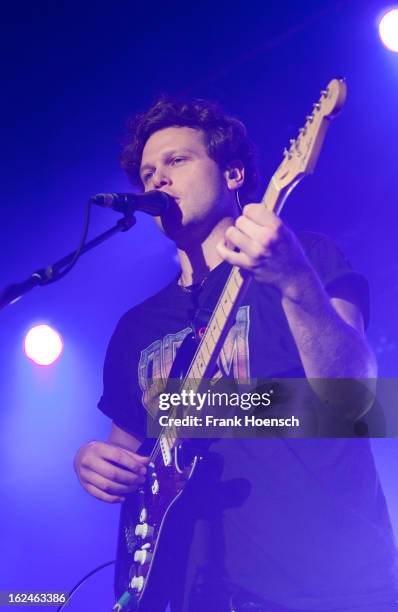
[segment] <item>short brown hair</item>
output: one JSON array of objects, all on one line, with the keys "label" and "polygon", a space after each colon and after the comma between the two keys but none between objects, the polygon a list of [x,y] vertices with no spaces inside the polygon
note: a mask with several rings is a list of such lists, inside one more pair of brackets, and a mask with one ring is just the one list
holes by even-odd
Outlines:
[{"label": "short brown hair", "polygon": [[222,171],[228,168],[231,163],[239,160],[245,168],[245,181],[240,190],[243,200],[247,202],[254,193],[257,186],[257,178],[256,159],[254,145],[248,137],[245,125],[237,119],[226,115],[217,104],[205,100],[197,99],[188,102],[176,101],[166,98],[162,98],[151,107],[148,111],[129,120],[128,126],[129,134],[121,155],[121,164],[134,186],[142,186],[139,172],[141,163],[143,149],[150,136],[157,131],[169,127],[177,126],[194,128],[202,131],[204,135],[204,140],[208,155],[216,162]]}]

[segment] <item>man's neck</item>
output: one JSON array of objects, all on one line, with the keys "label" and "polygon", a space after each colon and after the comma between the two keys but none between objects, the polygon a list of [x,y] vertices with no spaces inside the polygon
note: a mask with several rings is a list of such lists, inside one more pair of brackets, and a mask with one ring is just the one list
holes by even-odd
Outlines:
[{"label": "man's neck", "polygon": [[202,242],[195,244],[194,242],[185,248],[176,247],[182,271],[180,279],[180,284],[184,286],[189,286],[193,284],[199,283],[216,267],[223,261],[216,248],[217,243],[224,239],[224,235],[227,228],[234,223],[235,219],[232,217],[225,217],[214,227]]}]

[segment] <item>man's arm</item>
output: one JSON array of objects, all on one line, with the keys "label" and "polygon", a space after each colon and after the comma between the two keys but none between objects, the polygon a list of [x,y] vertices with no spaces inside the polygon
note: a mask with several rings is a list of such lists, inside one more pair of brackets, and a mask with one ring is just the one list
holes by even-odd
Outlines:
[{"label": "man's arm", "polygon": [[351,302],[338,298],[330,298],[311,267],[306,275],[302,275],[299,281],[290,287],[282,297],[282,304],[289,326],[297,347],[307,378],[374,378],[377,374],[376,360],[364,336],[363,318],[358,308]]},{"label": "man's arm", "polygon": [[306,375],[313,389],[320,399],[336,410],[344,417],[355,420],[366,413],[373,404],[376,386],[377,366],[374,354],[367,342],[364,333],[363,317],[357,306],[350,302],[339,298],[329,298],[316,276],[314,290],[302,291],[299,299],[282,298],[282,303],[291,332],[296,344]]},{"label": "man's arm", "polygon": [[[249,271],[258,281],[271,284],[279,290],[284,311],[307,377],[320,398],[348,412],[344,416],[355,418],[366,412],[373,400],[374,379],[377,374],[376,360],[364,337],[362,316],[357,307],[347,299],[330,298],[294,234],[282,222],[275,214],[256,204],[245,206],[242,216],[237,219],[235,225],[226,230],[226,243],[217,245],[218,251],[226,261]],[[331,379],[368,379],[365,385],[351,385],[349,401],[347,403],[347,387]],[[234,247],[239,247],[239,252],[234,251]]]},{"label": "man's arm", "polygon": [[126,449],[131,451],[135,453],[138,449],[142,442],[139,437],[126,431],[118,426],[115,422],[112,422],[111,430],[108,438],[108,442],[115,445]]},{"label": "man's arm", "polygon": [[112,428],[107,442],[97,441],[92,441],[82,446],[76,454],[74,461],[74,467],[79,480],[87,492],[97,498],[110,503],[115,503],[124,501],[126,495],[135,491],[145,480],[146,466],[150,458],[140,456],[136,452],[141,444],[139,438],[112,423]]}]

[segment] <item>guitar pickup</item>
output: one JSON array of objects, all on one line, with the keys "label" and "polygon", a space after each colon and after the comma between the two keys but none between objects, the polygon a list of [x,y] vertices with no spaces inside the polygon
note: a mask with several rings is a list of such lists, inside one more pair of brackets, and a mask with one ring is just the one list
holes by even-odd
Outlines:
[{"label": "guitar pickup", "polygon": [[162,454],[163,461],[165,466],[167,466],[171,465],[172,461],[171,451],[167,440],[165,436],[161,436],[160,439],[160,446]]}]

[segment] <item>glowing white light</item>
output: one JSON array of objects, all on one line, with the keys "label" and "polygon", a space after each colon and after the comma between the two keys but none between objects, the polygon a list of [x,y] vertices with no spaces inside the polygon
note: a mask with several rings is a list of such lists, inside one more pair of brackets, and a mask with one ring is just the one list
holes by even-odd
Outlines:
[{"label": "glowing white light", "polygon": [[63,349],[63,344],[61,336],[53,329],[47,325],[37,325],[30,329],[25,338],[24,347],[26,356],[38,365],[49,365],[55,362],[61,354]]},{"label": "glowing white light", "polygon": [[394,52],[398,52],[398,8],[394,8],[386,12],[381,19],[379,25],[379,34],[382,41],[385,46],[390,50]]}]

